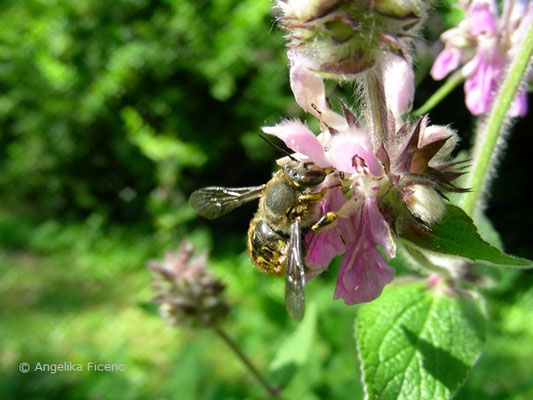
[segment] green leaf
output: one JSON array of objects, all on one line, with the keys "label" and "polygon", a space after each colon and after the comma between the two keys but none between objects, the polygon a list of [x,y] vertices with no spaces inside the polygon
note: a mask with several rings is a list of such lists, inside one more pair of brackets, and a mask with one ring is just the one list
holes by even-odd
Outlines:
[{"label": "green leaf", "polygon": [[312,345],[313,345],[313,338],[315,334],[317,322],[317,309],[315,303],[310,303],[307,308],[304,318],[297,328],[285,341],[280,347],[269,369],[272,370],[276,370],[284,367],[290,364],[294,364],[296,366],[300,366],[306,362]]},{"label": "green leaf", "polygon": [[493,246],[501,250],[503,249],[503,243],[499,234],[496,230],[494,226],[487,216],[482,213],[478,219],[477,217],[476,224],[481,238]]},{"label": "green leaf", "polygon": [[[519,288],[515,288],[512,301],[495,302],[491,304],[491,321],[484,352],[475,369],[457,395],[457,400],[488,399],[497,400],[524,400],[533,399],[533,379],[531,375],[531,361],[533,357],[533,323],[533,289],[530,278],[523,277]],[[530,289],[524,292],[521,290],[529,285]]]},{"label": "green leaf", "polygon": [[463,257],[475,261],[481,261],[490,263],[499,266],[503,266],[522,267],[529,268],[533,267],[533,262],[529,260],[505,254],[482,239],[477,230],[471,218],[460,208],[456,206],[448,204],[446,214],[442,220],[429,231],[411,231],[403,233],[402,237],[412,242],[422,248],[435,252]]},{"label": "green leaf", "polygon": [[485,338],[485,319],[477,301],[467,293],[455,291],[441,282],[430,281],[413,283],[387,288],[377,300],[363,306],[360,310],[356,326],[356,338],[362,365],[363,381],[367,399],[394,400],[400,399],[438,400],[451,398],[465,380],[469,371],[480,355]]}]

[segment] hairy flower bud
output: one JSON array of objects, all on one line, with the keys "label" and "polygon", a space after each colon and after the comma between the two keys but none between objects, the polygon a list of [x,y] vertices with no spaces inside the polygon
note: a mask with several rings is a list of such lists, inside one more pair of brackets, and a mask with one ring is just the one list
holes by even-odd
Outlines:
[{"label": "hairy flower bud", "polygon": [[414,123],[401,121],[399,129],[395,129],[395,119],[391,118],[390,130],[377,154],[387,173],[389,186],[384,186],[380,194],[380,210],[396,234],[400,236],[407,234],[418,234],[426,231],[441,220],[446,210],[443,193],[448,191],[455,192],[463,192],[467,190],[454,185],[453,181],[463,174],[464,162],[447,162],[451,152],[457,141],[457,137],[454,131],[446,127],[429,125],[427,115]]},{"label": "hairy flower bud", "polygon": [[319,73],[323,76],[338,79],[349,79],[381,62],[382,54],[391,52],[406,57],[409,43],[424,15],[429,2],[418,0],[354,0],[350,1],[332,0],[314,0],[310,1],[296,0],[277,1],[277,8],[282,11],[279,19],[280,25],[288,30],[289,46],[303,57],[311,60],[311,70]]},{"label": "hairy flower bud", "polygon": [[424,1],[400,0],[374,0],[374,7],[377,12],[383,15],[386,15],[395,18],[411,18],[415,17],[424,10],[424,3],[429,3]]},{"label": "hairy flower bud", "polygon": [[431,225],[441,220],[445,213],[446,209],[443,199],[433,187],[419,184],[416,184],[406,187],[406,193],[404,193],[405,200],[404,200],[409,210],[414,216],[422,221],[427,225]]},{"label": "hairy flower bud", "polygon": [[178,251],[174,253],[167,253],[163,261],[150,261],[149,266],[154,273],[153,284],[156,294],[154,301],[161,304],[160,311],[163,318],[171,325],[194,327],[213,327],[229,313],[229,307],[224,298],[225,285],[208,270],[207,263],[207,255],[204,253],[198,256],[194,256],[195,248],[188,241],[183,241]]}]

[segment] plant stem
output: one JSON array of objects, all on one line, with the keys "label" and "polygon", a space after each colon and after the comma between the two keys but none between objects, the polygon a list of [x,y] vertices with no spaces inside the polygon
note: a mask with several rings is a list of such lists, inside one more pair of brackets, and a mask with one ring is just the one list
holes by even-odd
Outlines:
[{"label": "plant stem", "polygon": [[417,117],[421,116],[427,113],[437,105],[458,85],[462,82],[464,78],[461,70],[458,70],[448,78],[444,84],[420,107],[416,110],[412,112],[411,116]]},{"label": "plant stem", "polygon": [[270,398],[275,398],[279,397],[280,393],[280,388],[273,386],[271,386],[265,378],[239,346],[222,328],[218,327],[213,327],[214,330],[219,336],[233,351],[249,370],[257,379],[266,390]]},{"label": "plant stem", "polygon": [[367,72],[366,79],[366,86],[373,124],[374,136],[376,141],[375,145],[379,146],[383,138],[387,138],[388,126],[387,107],[385,94],[383,84],[383,77],[380,69],[372,68]]},{"label": "plant stem", "polygon": [[498,92],[485,122],[481,124],[477,131],[472,159],[473,167],[468,177],[466,184],[472,190],[463,197],[463,210],[471,216],[475,218],[475,212],[479,205],[480,199],[485,189],[487,179],[492,165],[496,158],[495,153],[499,139],[502,134],[508,111],[514,99],[522,81],[524,75],[527,71],[533,54],[533,22],[530,18],[529,27],[515,57],[512,61],[504,80]]},{"label": "plant stem", "polygon": [[433,272],[438,274],[438,275],[447,279],[452,279],[452,275],[449,269],[439,266],[433,263],[426,257],[424,253],[419,250],[408,242],[404,240],[404,247],[407,252],[419,266],[422,269],[429,272]]}]

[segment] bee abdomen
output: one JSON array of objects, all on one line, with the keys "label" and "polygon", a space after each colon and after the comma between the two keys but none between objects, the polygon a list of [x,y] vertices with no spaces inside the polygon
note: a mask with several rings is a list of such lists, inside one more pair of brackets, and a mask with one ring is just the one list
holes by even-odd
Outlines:
[{"label": "bee abdomen", "polygon": [[265,219],[256,217],[251,222],[248,234],[248,251],[251,259],[256,267],[263,273],[270,275],[282,275],[285,273],[286,261],[286,249],[288,238],[284,235],[273,230]]}]

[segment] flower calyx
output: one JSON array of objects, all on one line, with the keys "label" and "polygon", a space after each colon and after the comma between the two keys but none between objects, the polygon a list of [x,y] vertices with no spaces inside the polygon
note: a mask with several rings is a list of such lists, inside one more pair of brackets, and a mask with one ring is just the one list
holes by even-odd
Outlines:
[{"label": "flower calyx", "polygon": [[428,1],[362,0],[343,1],[339,0],[316,0],[309,2],[291,0],[281,1],[276,4],[281,13],[278,19],[279,24],[288,31],[287,36],[291,50],[310,60],[311,70],[326,78],[345,80],[352,80],[360,73],[365,71],[381,61],[383,53],[393,53],[407,58],[409,43],[416,34],[416,30],[424,16]]},{"label": "flower calyx", "polygon": [[465,161],[451,162],[446,161],[457,141],[456,134],[451,129],[441,126],[428,126],[428,117],[424,116],[413,123],[407,122],[403,123],[397,131],[394,127],[395,123],[394,119],[390,118],[389,124],[391,131],[375,154],[383,165],[386,174],[388,178],[388,184],[381,189],[379,207],[392,229],[398,236],[402,236],[405,232],[414,230],[420,232],[431,230],[432,225],[438,223],[445,213],[446,208],[444,203],[446,192],[464,192],[468,190],[455,185],[454,181],[465,173]]},{"label": "flower calyx", "polygon": [[157,294],[152,301],[161,304],[160,312],[164,319],[171,325],[195,328],[207,328],[216,326],[229,312],[230,308],[225,299],[224,295],[225,285],[209,271],[207,264],[207,253],[195,256],[195,247],[184,239],[177,253],[166,253],[164,260],[151,260],[149,266],[154,274],[152,285]]}]

